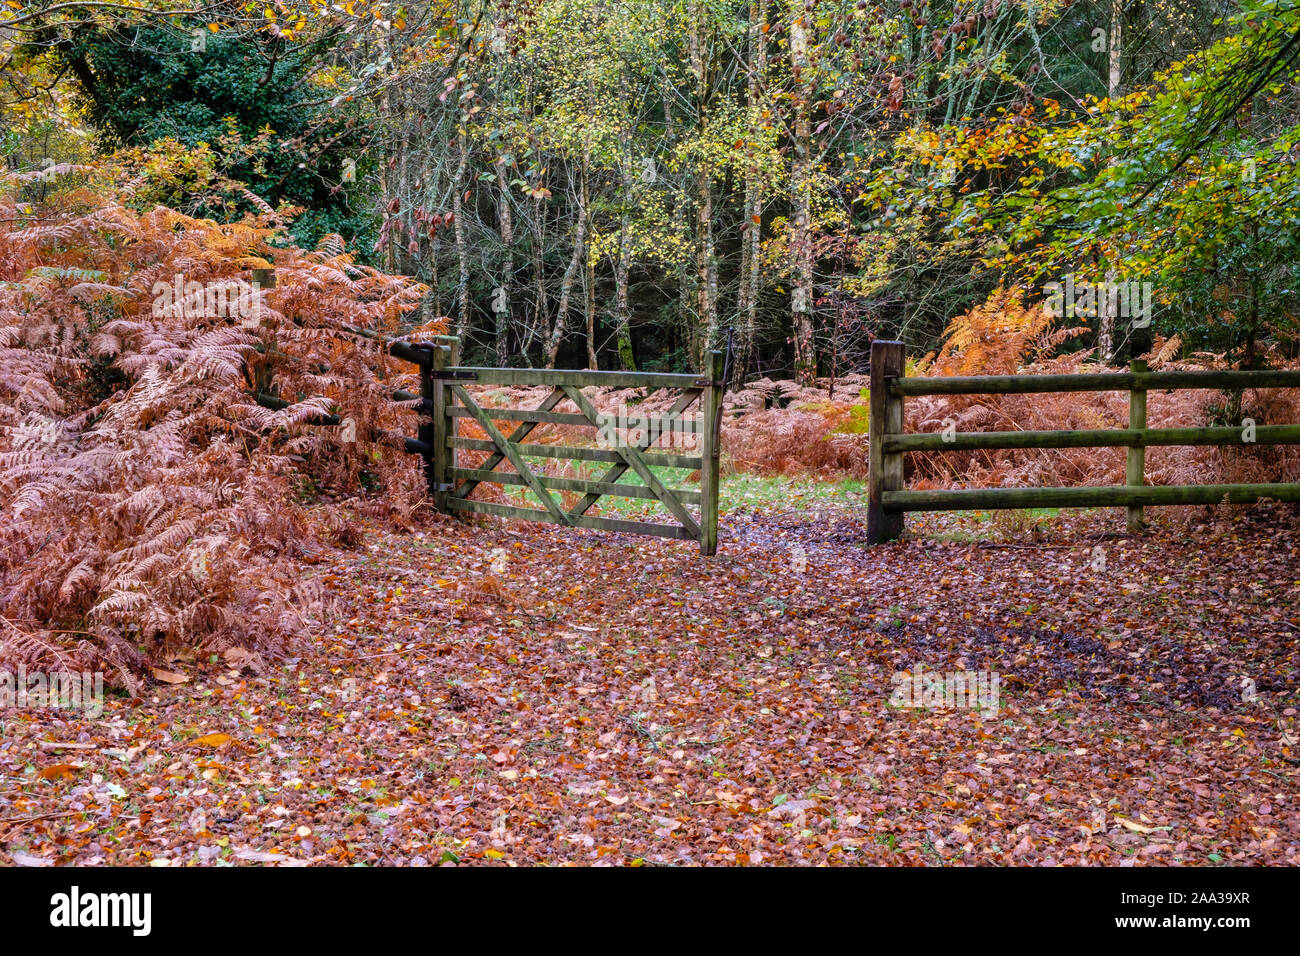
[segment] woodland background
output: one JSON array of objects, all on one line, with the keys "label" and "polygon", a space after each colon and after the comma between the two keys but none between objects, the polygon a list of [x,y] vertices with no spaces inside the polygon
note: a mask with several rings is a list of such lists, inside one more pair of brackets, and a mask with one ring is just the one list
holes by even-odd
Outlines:
[{"label": "woodland background", "polygon": [[[919,357],[935,347],[948,322],[1003,288],[1036,305],[1047,281],[1152,281],[1157,298],[1156,334],[1249,363],[1260,338],[1294,347],[1298,16],[1292,2],[978,2],[691,2],[560,0],[553,2],[213,4],[185,14],[151,15],[139,4],[103,8],[6,0],[0,19],[3,135],[0,152],[13,173],[66,164],[141,162],[150,182],[134,200],[225,223],[271,206],[286,225],[274,242],[311,249],[335,233],[357,260],[422,282],[421,319],[448,316],[475,360],[502,364],[697,369],[701,353],[734,334],[736,376],[811,379],[861,369],[870,337],[901,337]],[[1096,318],[1088,340],[1103,359],[1127,355],[1128,333]],[[27,200],[70,185],[65,177],[27,185]]]}]

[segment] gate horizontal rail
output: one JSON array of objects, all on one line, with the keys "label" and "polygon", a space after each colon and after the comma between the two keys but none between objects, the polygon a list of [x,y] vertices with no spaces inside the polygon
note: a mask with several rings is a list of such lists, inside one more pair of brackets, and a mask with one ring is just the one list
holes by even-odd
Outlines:
[{"label": "gate horizontal rail", "polygon": [[[1270,370],[1149,372],[1143,361],[1132,361],[1129,373],[904,378],[905,360],[903,343],[879,341],[872,343],[870,387],[868,541],[875,544],[901,537],[905,512],[1048,507],[1126,507],[1131,532],[1143,527],[1143,506],[1251,503],[1264,499],[1300,503],[1300,483],[1283,483],[1151,486],[1145,484],[1145,448],[1152,446],[1203,446],[1300,444],[1300,425],[1147,429],[1147,393],[1152,390],[1278,388],[1300,388],[1300,370]],[[1083,447],[1127,447],[1126,484],[1121,486],[904,490],[903,454],[914,452]],[[904,398],[931,395],[1020,394],[1086,391],[1129,391],[1129,429],[904,434]]]},{"label": "gate horizontal rail", "polygon": [[445,368],[443,377],[472,381],[478,384],[492,384],[518,386],[552,386],[646,388],[690,389],[704,387],[710,383],[698,375],[584,370],[521,369],[471,367]]},{"label": "gate horizontal rail", "polygon": [[[564,424],[582,427],[590,424],[585,416],[579,414],[536,409],[513,409],[492,407],[493,417],[498,419],[536,423]],[[449,407],[447,413],[450,417],[461,418],[475,418],[474,412],[464,407]]]},{"label": "gate horizontal rail", "polygon": [[[612,463],[622,462],[623,458],[615,452],[603,449],[580,446],[552,445],[515,443],[518,450],[527,457],[539,457]],[[704,460],[698,456],[673,455],[646,451],[641,455],[651,466],[700,470]],[[485,440],[449,437],[448,447],[493,452],[497,448],[493,442]]]}]

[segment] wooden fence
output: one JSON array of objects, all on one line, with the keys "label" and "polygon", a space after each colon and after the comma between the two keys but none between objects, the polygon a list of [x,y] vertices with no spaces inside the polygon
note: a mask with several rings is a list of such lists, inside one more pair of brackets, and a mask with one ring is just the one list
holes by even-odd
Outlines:
[{"label": "wooden fence", "polygon": [[[1144,506],[1213,504],[1223,501],[1249,503],[1264,499],[1300,502],[1300,483],[1283,483],[1156,486],[1145,485],[1145,447],[1167,445],[1300,444],[1300,425],[1275,425],[1147,429],[1147,394],[1153,390],[1300,387],[1300,371],[1148,371],[1145,362],[1133,361],[1127,373],[906,378],[904,343],[879,341],[872,343],[870,381],[868,541],[876,544],[900,538],[906,511],[1126,506],[1130,531],[1141,529]],[[1078,447],[1127,447],[1125,486],[954,489],[907,491],[904,484],[903,455],[909,452]],[[1127,391],[1129,395],[1129,425],[1128,429],[906,434],[904,430],[904,398],[928,395],[1054,393],[1084,391]]]},{"label": "wooden fence", "polygon": [[[708,375],[460,367],[458,339],[444,336],[427,343],[389,343],[390,354],[419,365],[421,377],[420,409],[427,417],[416,439],[407,442],[407,449],[423,455],[429,489],[437,508],[447,513],[468,512],[581,527],[698,541],[702,555],[714,555],[717,543],[721,403],[725,377],[722,352],[711,352]],[[600,414],[582,390],[589,387],[638,388],[650,392],[667,388],[681,393],[668,411],[654,417],[645,412],[635,418],[646,426],[630,428],[632,422]],[[661,502],[676,523],[655,523],[589,515],[590,509],[605,495]],[[535,409],[486,406],[465,388],[469,385],[550,386],[550,394]],[[608,440],[587,445],[525,443],[531,432],[542,422],[592,428]],[[557,477],[541,473],[529,458],[600,463],[607,466],[597,478]],[[527,489],[543,507],[531,508],[470,497],[483,483]],[[696,454],[683,454],[652,448],[659,433],[695,436]],[[699,488],[670,488],[655,468],[685,469],[700,474]],[[488,453],[478,467],[463,467],[458,452],[465,450]],[[487,438],[461,437],[458,422],[467,419],[477,424]],[[579,493],[581,498],[566,508],[551,491]],[[501,432],[498,421],[518,422],[508,434]],[[578,412],[556,411],[566,399]],[[698,417],[687,419],[686,412],[698,402]],[[619,481],[629,471],[638,482]],[[505,461],[514,471],[496,470]]]}]

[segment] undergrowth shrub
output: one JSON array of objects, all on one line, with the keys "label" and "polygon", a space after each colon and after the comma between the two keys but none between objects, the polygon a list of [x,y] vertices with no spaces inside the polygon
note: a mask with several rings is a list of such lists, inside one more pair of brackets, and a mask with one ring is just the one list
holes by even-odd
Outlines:
[{"label": "undergrowth shrub", "polygon": [[723,458],[728,472],[745,472],[762,475],[805,475],[829,478],[866,478],[868,465],[867,434],[855,427],[860,417],[852,403],[824,403],[753,412],[738,419],[724,420],[722,435]]},{"label": "undergrowth shrub", "polygon": [[[133,689],[147,668],[183,655],[241,647],[258,659],[275,654],[328,610],[323,594],[302,579],[296,560],[327,544],[353,541],[345,498],[366,485],[383,494],[350,505],[384,510],[401,520],[420,504],[423,489],[416,462],[388,435],[414,434],[417,414],[386,399],[409,378],[371,342],[344,328],[391,329],[418,302],[421,285],[357,265],[333,236],[314,252],[283,245],[283,228],[272,211],[228,226],[162,208],[132,209],[132,196],[148,177],[84,169],[91,182],[32,207],[22,201],[29,176],[0,177],[0,563],[0,663],[103,668]],[[257,311],[232,319],[205,307],[160,309],[160,294],[179,277],[208,287],[249,277],[251,269],[275,267],[278,287],[251,293]],[[252,396],[260,390],[289,403],[276,411],[260,406]],[[312,424],[328,413],[340,416],[341,426]]]}]

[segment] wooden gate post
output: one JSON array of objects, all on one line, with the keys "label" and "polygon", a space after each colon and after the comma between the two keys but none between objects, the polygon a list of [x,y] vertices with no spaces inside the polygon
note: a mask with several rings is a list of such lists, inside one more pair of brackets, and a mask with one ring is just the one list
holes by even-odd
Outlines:
[{"label": "wooden gate post", "polygon": [[[268,361],[259,363],[255,366],[253,388],[255,393],[274,394],[274,387],[270,362]],[[252,283],[254,290],[277,288],[277,274],[274,268],[252,269]],[[278,337],[273,335],[266,347],[267,356],[278,346]],[[258,315],[259,304],[254,302],[254,316]],[[244,316],[244,322],[248,321],[248,317]],[[259,320],[256,325],[262,326]]]},{"label": "wooden gate post", "polygon": [[[1147,392],[1145,388],[1133,387],[1129,394],[1129,430],[1145,430],[1147,426]],[[1131,445],[1127,448],[1126,469],[1126,485],[1130,487],[1142,487],[1144,483],[1145,447]],[[1134,533],[1141,531],[1144,525],[1142,505],[1130,505],[1127,509],[1127,530]],[[1147,363],[1142,360],[1131,360],[1130,371],[1135,375],[1147,372]]]},{"label": "wooden gate post", "polygon": [[897,539],[901,536],[904,525],[903,512],[889,513],[884,512],[882,496],[885,491],[903,491],[903,458],[901,453],[885,454],[883,448],[884,436],[901,434],[903,430],[903,397],[890,395],[889,386],[892,379],[902,378],[905,372],[905,351],[903,342],[875,340],[871,348],[869,397],[869,479],[868,544],[876,544]]},{"label": "wooden gate post", "polygon": [[724,357],[722,351],[708,352],[708,367],[705,371],[708,381],[701,396],[701,424],[704,430],[701,451],[701,494],[700,553],[705,556],[716,555],[717,544],[720,456],[720,427],[722,408]]},{"label": "wooden gate post", "polygon": [[425,477],[428,492],[438,510],[445,511],[445,496],[443,489],[446,481],[445,446],[441,424],[445,390],[445,384],[435,373],[445,367],[447,350],[435,344],[413,343],[412,347],[425,352],[430,355],[430,361],[421,365],[420,377],[421,383],[420,423],[417,434],[418,440],[423,443],[425,449],[422,453]]},{"label": "wooden gate post", "polygon": [[445,514],[448,510],[446,502],[449,484],[446,414],[446,403],[449,390],[444,379],[437,375],[448,367],[449,347],[436,343],[432,347],[432,365],[430,371],[432,382],[430,409],[433,448],[431,458],[430,488],[436,508]]},{"label": "wooden gate post", "polygon": [[[452,416],[450,409],[456,405],[456,398],[451,388],[443,387],[443,405],[440,417],[443,428],[440,447],[443,451],[443,466],[442,479],[447,485],[441,500],[445,504],[448,494],[454,489],[455,481],[451,478],[452,470],[459,466],[458,450],[450,447],[451,439],[458,437],[458,419]],[[447,335],[433,337],[435,342],[446,347],[446,367],[454,368],[460,366],[461,358],[461,341],[459,337]]]}]

